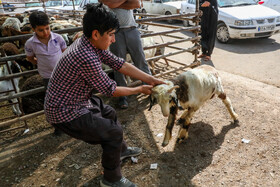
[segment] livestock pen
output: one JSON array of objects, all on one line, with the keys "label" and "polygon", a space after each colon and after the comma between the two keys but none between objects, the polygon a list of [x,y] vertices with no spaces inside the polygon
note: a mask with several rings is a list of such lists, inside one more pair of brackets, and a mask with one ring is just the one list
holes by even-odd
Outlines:
[{"label": "livestock pen", "polygon": [[[136,22],[140,25],[139,29],[142,39],[154,37],[156,42],[149,45],[143,44],[143,50],[148,51],[154,49],[161,52],[147,58],[145,59],[151,66],[152,71],[155,77],[163,77],[172,73],[175,73],[181,70],[201,64],[197,57],[200,47],[199,43],[200,39],[199,33],[200,29],[199,23],[201,14],[198,8],[195,13],[189,14],[164,15],[156,15],[144,13],[135,13],[136,18]],[[0,133],[6,132],[17,129],[22,128],[28,129],[28,125],[27,120],[31,119],[44,114],[43,109],[26,115],[22,110],[22,114],[18,116],[9,117],[9,119],[0,119]],[[22,91],[6,96],[0,97],[0,102],[2,103],[15,98],[19,98],[19,103],[22,109],[21,98],[43,92],[44,90],[43,86],[32,89],[23,91]],[[59,12],[59,19],[66,20],[70,18],[79,22],[80,22],[83,11],[78,11],[75,10],[71,11]],[[20,77],[33,75],[38,73],[36,69],[32,70],[27,70],[20,73],[12,74],[0,77],[0,81],[9,80]],[[33,34],[23,34],[21,35],[0,37],[0,43],[11,42],[30,38]],[[192,20],[195,24],[194,26],[184,27],[177,25],[166,24],[164,21],[169,19],[180,20]],[[177,61],[171,58],[172,57],[187,52],[193,54],[193,59],[182,62]],[[24,53],[14,55],[1,57],[0,62],[13,61],[17,59],[21,59],[26,57]],[[67,33],[72,33],[82,31],[82,27],[76,27],[72,28],[63,29],[52,31],[61,34]],[[194,36],[187,37],[177,34],[185,31],[189,31],[192,32]],[[190,43],[191,47],[179,47],[175,44],[185,43]],[[141,83],[138,81],[131,81],[127,86],[135,86]],[[156,31],[153,31],[146,29],[150,27],[157,27]],[[46,11],[50,18],[53,14]],[[108,74],[112,70],[106,70]],[[23,121],[25,125],[19,125]],[[172,49],[167,54],[168,49]],[[0,109],[1,111],[2,105]]]}]

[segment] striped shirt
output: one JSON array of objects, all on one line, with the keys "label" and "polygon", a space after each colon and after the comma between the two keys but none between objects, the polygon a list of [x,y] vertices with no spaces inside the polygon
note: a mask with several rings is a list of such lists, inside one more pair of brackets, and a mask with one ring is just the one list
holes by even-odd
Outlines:
[{"label": "striped shirt", "polygon": [[76,41],[64,51],[60,60],[53,71],[48,87],[46,95],[44,107],[47,121],[52,124],[68,122],[73,120],[89,112],[89,109],[91,105],[90,98],[92,95],[93,89],[107,96],[112,96],[115,90],[117,85],[115,81],[110,79],[106,73],[102,69],[102,63],[106,64],[115,70],[119,70],[124,63],[123,59],[117,57],[107,50],[100,50],[93,46],[87,38],[84,36]]}]

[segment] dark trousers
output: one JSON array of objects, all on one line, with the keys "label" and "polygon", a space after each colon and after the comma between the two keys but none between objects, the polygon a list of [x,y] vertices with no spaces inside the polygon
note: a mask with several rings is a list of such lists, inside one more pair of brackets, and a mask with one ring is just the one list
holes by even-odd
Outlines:
[{"label": "dark trousers", "polygon": [[94,107],[90,112],[76,119],[66,123],[57,124],[53,124],[53,126],[61,130],[67,134],[73,137],[84,141],[91,144],[101,144],[103,149],[102,158],[102,165],[104,169],[104,177],[107,181],[112,182],[116,182],[122,178],[120,163],[121,165],[120,156],[122,152],[126,151],[127,147],[125,142],[123,139],[123,131],[121,126],[117,119],[116,112],[111,106],[103,104],[103,102],[98,96],[94,96],[90,99]]},{"label": "dark trousers", "polygon": [[[121,29],[115,34],[116,41],[110,45],[110,50],[113,54],[126,60],[126,56],[128,52],[129,53],[134,64],[137,68],[148,74],[152,74],[147,63],[145,59],[145,55],[143,49],[141,41],[141,35],[139,31],[134,27],[130,27],[132,28],[127,28]],[[114,71],[114,75],[115,81],[116,81],[118,86],[127,86],[125,78],[123,74],[117,71]]]}]

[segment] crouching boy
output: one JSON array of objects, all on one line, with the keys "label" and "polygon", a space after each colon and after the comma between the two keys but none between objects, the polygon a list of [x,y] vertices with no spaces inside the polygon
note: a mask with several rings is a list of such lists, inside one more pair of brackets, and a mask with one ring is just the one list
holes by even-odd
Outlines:
[{"label": "crouching boy", "polygon": [[[120,164],[122,159],[127,157],[136,156],[141,153],[141,149],[134,147],[128,147],[123,139],[123,131],[120,123],[118,122],[115,110],[110,105],[105,105],[99,97],[91,95],[94,89],[107,96],[117,97],[141,93],[147,94],[151,94],[152,86],[165,83],[141,71],[132,65],[127,63],[122,59],[115,56],[107,50],[111,43],[115,42],[115,32],[119,27],[119,23],[114,13],[102,4],[89,4],[83,19],[83,29],[84,35],[73,43],[63,54],[54,71],[50,80],[45,101],[45,112],[48,122],[72,137],[79,139],[91,144],[101,144],[103,150],[102,159],[102,165],[104,169],[104,175],[100,183],[101,186],[136,186],[131,182],[122,176]],[[118,87],[115,81],[111,80],[102,69],[101,63],[108,64],[111,68],[124,74],[143,81],[148,84],[132,88],[126,87]]]}]

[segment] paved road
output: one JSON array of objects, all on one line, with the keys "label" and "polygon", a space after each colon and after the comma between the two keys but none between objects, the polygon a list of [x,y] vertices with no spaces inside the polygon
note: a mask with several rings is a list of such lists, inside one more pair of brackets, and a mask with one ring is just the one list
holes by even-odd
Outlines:
[{"label": "paved road", "polygon": [[[277,34],[267,39],[255,39],[235,40],[231,43],[227,44],[222,44],[216,41],[216,45],[214,51],[212,55],[212,62],[217,69],[227,72],[239,75],[255,80],[275,86],[280,87],[280,34]],[[187,36],[192,36],[192,33],[188,32],[181,33]],[[184,60],[184,58],[181,59]]]},{"label": "paved road", "polygon": [[276,86],[280,89],[280,34],[277,34],[267,39],[258,39],[240,40],[236,40],[229,44],[221,44],[216,41],[216,47],[213,54],[212,61],[216,68],[221,70],[253,79],[262,82],[272,85]]}]

